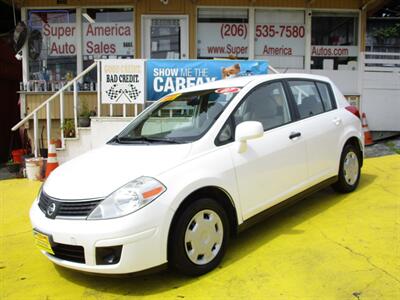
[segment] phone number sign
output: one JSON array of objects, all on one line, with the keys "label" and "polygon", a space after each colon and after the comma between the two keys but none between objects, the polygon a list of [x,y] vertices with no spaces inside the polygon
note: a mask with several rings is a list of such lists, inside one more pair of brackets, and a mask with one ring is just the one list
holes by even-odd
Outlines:
[{"label": "phone number sign", "polygon": [[240,58],[248,58],[248,24],[242,23],[198,23],[198,58],[225,58],[229,57]]},{"label": "phone number sign", "polygon": [[304,24],[256,24],[255,29],[255,56],[305,56],[305,28]]}]

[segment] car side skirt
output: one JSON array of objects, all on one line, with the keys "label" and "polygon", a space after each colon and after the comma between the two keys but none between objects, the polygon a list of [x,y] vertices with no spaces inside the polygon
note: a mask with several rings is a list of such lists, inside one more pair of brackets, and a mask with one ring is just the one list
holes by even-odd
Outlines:
[{"label": "car side skirt", "polygon": [[238,226],[237,232],[239,233],[266,219],[268,217],[294,204],[308,196],[316,192],[329,186],[334,183],[338,180],[338,176],[336,175],[325,180],[297,194],[269,208],[257,214],[246,220]]}]

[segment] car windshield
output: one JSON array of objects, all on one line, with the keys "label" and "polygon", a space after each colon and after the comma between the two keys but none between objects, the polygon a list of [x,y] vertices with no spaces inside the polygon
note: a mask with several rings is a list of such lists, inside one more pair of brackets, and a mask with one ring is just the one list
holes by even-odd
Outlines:
[{"label": "car windshield", "polygon": [[192,92],[171,94],[163,98],[155,103],[140,115],[118,135],[111,140],[110,143],[130,144],[131,143],[185,143],[195,141],[204,135],[223,111],[227,105],[236,95],[241,88],[230,88],[203,90]]}]

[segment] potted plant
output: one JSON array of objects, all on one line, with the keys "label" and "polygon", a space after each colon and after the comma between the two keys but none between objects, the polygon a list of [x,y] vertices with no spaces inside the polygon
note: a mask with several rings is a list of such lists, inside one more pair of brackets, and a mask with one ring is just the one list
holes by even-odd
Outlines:
[{"label": "potted plant", "polygon": [[67,138],[71,138],[75,137],[75,125],[73,120],[72,119],[68,119],[63,123],[62,127],[64,134],[65,137]]},{"label": "potted plant", "polygon": [[86,101],[82,101],[80,108],[80,110],[78,122],[79,127],[88,127],[90,126],[90,122],[91,112],[89,109],[87,104]]}]

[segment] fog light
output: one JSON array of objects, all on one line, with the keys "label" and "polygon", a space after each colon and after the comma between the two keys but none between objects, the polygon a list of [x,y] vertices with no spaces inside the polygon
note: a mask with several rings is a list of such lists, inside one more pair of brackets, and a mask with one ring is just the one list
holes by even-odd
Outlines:
[{"label": "fog light", "polygon": [[117,264],[120,260],[122,249],[122,245],[118,246],[106,247],[97,247],[96,250],[96,264],[99,265],[108,265]]}]

